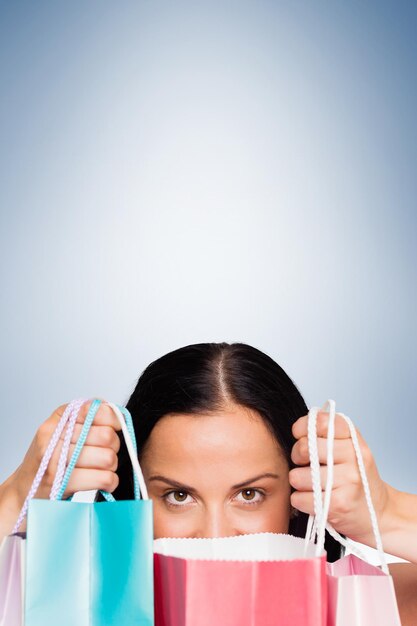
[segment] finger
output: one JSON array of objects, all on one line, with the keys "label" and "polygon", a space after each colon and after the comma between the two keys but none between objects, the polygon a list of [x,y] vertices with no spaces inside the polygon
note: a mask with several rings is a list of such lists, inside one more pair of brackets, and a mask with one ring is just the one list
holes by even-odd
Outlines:
[{"label": "finger", "polygon": [[41,427],[46,437],[50,438],[54,432],[60,420],[68,406],[68,403],[62,405],[55,409],[51,415],[42,423]]},{"label": "finger", "polygon": [[[120,438],[112,426],[96,426],[92,425],[89,431],[85,444],[87,446],[94,446],[111,448],[117,453],[120,449]],[[78,440],[82,431],[83,425],[76,423],[72,434],[71,443],[76,443]],[[65,430],[61,435],[60,439],[65,439]]]},{"label": "finger", "polygon": [[[118,457],[114,450],[108,448],[91,446],[87,446],[82,448],[81,452],[78,458],[74,469],[78,468],[103,470],[116,471],[118,464]],[[67,460],[70,460],[74,451],[75,445],[71,443]]]},{"label": "finger", "polygon": [[[116,431],[121,431],[121,424],[111,408],[107,404],[103,402],[99,407],[90,430],[94,430],[94,426],[107,426],[112,428]],[[64,404],[57,408],[53,413],[42,425],[43,432],[49,441],[57,426],[68,404]],[[83,404],[77,416],[76,424],[84,424],[87,415],[93,401],[93,399]],[[61,434],[60,438],[65,439],[66,428],[64,428]],[[77,428],[77,434],[79,431]]]},{"label": "finger", "polygon": [[79,491],[100,490],[111,492],[115,490],[119,483],[119,478],[116,473],[108,470],[103,471],[95,469],[75,469],[72,473],[66,489],[63,495],[63,499],[74,493]]},{"label": "finger", "polygon": [[[352,462],[356,458],[352,442],[350,439],[340,439],[334,441],[333,454],[334,464]],[[310,462],[310,458],[308,446],[308,441],[307,437],[303,437],[294,444],[292,449],[291,456],[292,461],[297,465],[308,465]],[[318,458],[320,463],[326,464],[327,460],[327,446],[328,440],[324,438],[318,438],[317,440]]]},{"label": "finger", "polygon": [[[335,430],[335,439],[345,439],[350,438],[350,431],[347,423],[340,414],[336,413],[334,422]],[[308,436],[308,415],[306,415],[301,417],[293,424],[292,429],[293,436],[297,439]],[[327,437],[328,432],[329,414],[328,412],[319,411],[317,415],[317,437]]]},{"label": "finger", "polygon": [[[93,423],[98,426],[111,426],[114,430],[119,431],[121,430],[121,425],[119,421],[114,412],[109,405],[102,401],[94,418]],[[93,401],[89,401],[83,405],[77,417],[76,423],[84,423],[87,415]]]},{"label": "finger", "polygon": [[68,403],[64,404],[63,404],[56,409],[54,411],[50,416],[49,419],[53,419],[58,418],[57,421],[61,418],[64,412],[68,405]]},{"label": "finger", "polygon": [[[99,426],[111,426],[114,430],[119,431],[121,430],[121,424],[111,408],[105,401],[102,401],[94,417],[93,424]],[[84,424],[88,413],[91,407],[93,400],[84,403],[78,413],[76,420],[76,424]],[[55,428],[65,409],[69,405],[63,405],[57,409],[48,420],[52,420]],[[65,428],[64,430],[64,437],[65,435]]]},{"label": "finger", "polygon": [[[289,473],[289,482],[297,491],[306,492],[312,492],[313,489],[311,471],[310,467],[299,467],[292,469]],[[334,467],[333,480],[333,484],[332,488],[337,488],[346,484],[356,482],[358,481],[359,475],[350,464],[339,464]],[[327,466],[320,466],[320,480],[321,490],[325,489],[328,474],[328,470]]]},{"label": "finger", "polygon": [[[70,403],[60,405],[57,409],[56,408],[49,418],[51,420],[56,422],[60,419]],[[85,417],[93,401],[91,400],[83,403],[79,412],[78,416],[83,415],[83,422],[85,419]],[[100,398],[96,398],[104,403],[106,401]]]},{"label": "finger", "polygon": [[[312,492],[302,492],[296,491],[291,494],[290,499],[291,505],[295,508],[301,512],[311,515],[315,515],[314,506],[314,498]],[[322,493],[322,502],[324,497]]]},{"label": "finger", "polygon": [[[332,490],[330,500],[329,507],[328,522],[333,525],[339,522],[346,517],[346,515],[352,511],[352,501],[354,497],[352,490],[343,485],[342,487]],[[314,506],[314,497],[312,492],[304,492],[294,491],[290,497],[291,505],[300,511],[311,515],[315,515]],[[324,494],[322,491],[322,503],[324,499]]]}]

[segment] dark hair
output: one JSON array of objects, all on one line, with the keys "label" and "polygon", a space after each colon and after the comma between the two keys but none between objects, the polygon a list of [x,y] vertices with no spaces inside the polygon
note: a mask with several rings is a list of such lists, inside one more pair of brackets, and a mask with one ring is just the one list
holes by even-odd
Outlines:
[{"label": "dark hair", "polygon": [[[282,368],[268,355],[245,343],[221,343],[192,344],[172,351],[150,363],[142,373],[126,406],[132,416],[138,447],[139,459],[153,428],[160,418],[169,413],[199,414],[218,411],[229,403],[242,405],[258,412],[273,433],[284,453],[290,467],[294,467],[291,457],[291,451],[295,441],[290,428],[299,417],[308,414],[308,408],[296,386]],[[118,467],[119,485],[113,493],[116,500],[133,499],[133,485],[132,470],[125,443],[122,436]],[[305,535],[308,515],[300,512],[290,522],[289,533],[301,537]],[[326,530],[326,547],[328,561],[334,561],[341,556],[340,545],[328,535]]]}]

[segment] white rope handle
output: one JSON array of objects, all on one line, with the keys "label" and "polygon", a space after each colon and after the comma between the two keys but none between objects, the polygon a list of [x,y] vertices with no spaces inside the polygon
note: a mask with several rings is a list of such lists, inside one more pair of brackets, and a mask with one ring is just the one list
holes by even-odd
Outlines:
[{"label": "white rope handle", "polygon": [[106,402],[111,408],[120,422],[128,452],[132,465],[134,471],[138,480],[142,499],[149,500],[148,492],[143,475],[134,446],[127,427],[125,419],[120,410],[114,403]]},{"label": "white rope handle", "polygon": [[361,478],[364,490],[365,497],[370,515],[372,528],[378,553],[380,558],[383,571],[388,574],[389,572],[383,547],[382,540],[375,510],[372,500],[368,479],[366,473],[364,462],[357,435],[356,430],[350,418],[342,413],[338,414],[347,422],[349,428]]},{"label": "white rope handle", "polygon": [[[334,400],[328,400],[322,408],[312,407],[308,415],[308,440],[315,512],[314,519],[310,516],[308,522],[306,536],[306,544],[317,533],[317,542],[316,555],[321,555],[324,545],[324,530],[328,530],[329,534],[352,552],[364,560],[366,559],[349,541],[345,539],[327,522],[331,493],[333,485],[333,473],[334,459],[333,455],[334,437],[335,404]],[[372,500],[364,463],[355,427],[349,417],[339,412],[339,415],[347,422],[352,440],[353,445],[364,490],[367,505],[370,515],[372,528],[383,572],[389,574],[376,515]],[[319,410],[325,410],[329,408],[329,418],[327,444],[327,476],[324,500],[322,504],[322,497],[320,475],[320,465],[318,457],[317,438],[317,415]]]},{"label": "white rope handle", "polygon": [[[320,475],[320,465],[318,453],[317,438],[317,415],[320,409],[314,406],[309,412],[308,421],[308,442],[313,490],[315,518],[309,517],[305,539],[305,552],[312,535],[317,535],[316,556],[320,556],[324,550],[324,546],[326,525],[330,504],[330,500],[333,483],[333,468],[334,464],[333,453],[335,410],[335,402],[329,399],[321,410],[329,409],[328,437],[327,456],[327,466],[328,470],[325,491],[324,503],[322,503],[322,495]],[[317,519],[319,520],[318,526]]]},{"label": "white rope handle", "polygon": [[[318,527],[317,549],[320,555],[324,549],[325,532],[328,514],[330,506],[330,498],[333,485],[334,463],[334,458],[333,454],[334,450],[334,426],[336,409],[335,411],[335,402],[329,399],[324,407],[329,409],[328,435],[327,442],[327,476],[323,508],[321,512],[321,518]],[[318,486],[320,490],[319,497],[321,501],[321,491],[320,470],[318,465]],[[317,435],[314,439],[317,447]],[[318,453],[317,456],[317,463],[319,463],[318,458]],[[317,418],[315,421],[317,427]]]}]

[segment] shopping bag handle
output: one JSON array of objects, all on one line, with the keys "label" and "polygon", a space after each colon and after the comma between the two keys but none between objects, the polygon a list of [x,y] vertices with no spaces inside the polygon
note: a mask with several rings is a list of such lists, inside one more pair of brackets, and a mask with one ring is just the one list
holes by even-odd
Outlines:
[{"label": "shopping bag handle", "polygon": [[333,456],[334,436],[335,404],[333,400],[328,400],[322,408],[322,410],[329,409],[329,415],[327,441],[327,477],[325,489],[324,503],[322,503],[322,495],[320,473],[320,464],[318,455],[317,436],[317,415],[320,409],[317,407],[312,407],[308,414],[308,446],[313,490],[314,510],[314,517],[309,515],[309,523],[307,527],[306,539],[309,537],[312,531],[317,535],[316,554],[321,554],[324,547],[324,538],[330,502],[331,491],[333,484],[333,475],[334,461]]},{"label": "shopping bag handle", "polygon": [[[336,413],[334,400],[328,400],[321,409],[313,406],[308,413],[308,441],[314,500],[314,516],[309,516],[306,537],[307,542],[310,538],[312,529],[317,536],[316,555],[321,555],[324,548],[325,529],[333,537],[352,552],[363,558],[359,551],[353,547],[351,543],[340,535],[327,521],[330,503],[331,492],[333,487],[333,480],[334,458],[333,454],[334,440],[334,425]],[[363,486],[376,546],[384,573],[389,574],[376,514],[373,504],[363,459],[355,427],[349,417],[341,413],[337,414],[344,419],[348,425],[354,449]],[[327,443],[327,477],[323,504],[320,476],[320,467],[317,444],[317,415],[320,410],[329,412]]]},{"label": "shopping bag handle", "polygon": [[[82,406],[88,400],[81,398],[70,401],[67,406],[60,419],[52,435],[45,452],[42,458],[38,469],[27,496],[22,507],[17,520],[11,534],[17,533],[27,513],[29,502],[35,495],[46,471],[51,458],[66,424],[71,424],[74,418],[74,425],[77,416]],[[68,446],[70,441],[71,437],[69,437]],[[67,431],[65,440],[69,432]]]},{"label": "shopping bag handle", "polygon": [[69,449],[77,418],[83,404],[89,400],[84,400],[79,404],[76,407],[71,413],[68,419],[66,432],[56,472],[50,494],[50,499],[56,500],[65,472]]},{"label": "shopping bag handle", "polygon": [[[51,490],[50,499],[57,499],[60,492],[60,500],[64,492],[61,488],[64,476],[70,443],[78,412],[80,408],[72,413],[69,419],[67,430],[53,485]],[[124,415],[124,419],[121,423],[123,429],[124,421],[126,421],[128,432],[127,437],[129,441],[132,440],[134,453],[130,456],[137,459],[137,451],[136,442],[132,419],[128,410],[123,407],[106,402],[114,411],[118,411]],[[146,486],[143,479],[140,468],[134,475],[134,495],[135,499],[140,499],[140,491],[146,492]],[[92,421],[97,411],[97,407],[91,407],[91,412],[86,418],[87,426],[80,436],[80,441],[84,442],[92,424]],[[100,490],[105,499],[109,501],[115,501],[114,497],[106,491]],[[80,448],[75,459],[75,463],[81,450]],[[137,472],[141,479],[136,477]],[[67,500],[72,500],[72,495]],[[65,488],[68,481],[66,480]]]},{"label": "shopping bag handle", "polygon": [[[149,499],[142,471],[140,467],[137,455],[137,449],[132,420],[131,416],[128,410],[113,403],[107,402],[106,404],[113,410],[120,423],[130,459],[131,460],[134,473],[134,499],[140,499],[142,493],[142,499]],[[94,400],[87,415],[85,422],[57,494],[56,499],[61,500],[64,492],[82,449],[95,416],[102,401],[100,400]],[[103,490],[99,490],[108,501],[115,501],[115,498],[109,493]]]},{"label": "shopping bag handle", "polygon": [[[50,499],[57,499],[61,487],[72,434],[79,413],[83,404],[89,401],[88,399],[80,398],[72,401],[68,404],[53,433],[47,447],[27,496],[25,500],[11,534],[17,533],[27,513],[29,502],[35,496],[60,437],[66,424],[67,429],[58,465],[50,495]],[[108,402],[120,421],[134,472],[134,489],[135,499],[140,499],[140,491],[144,500],[148,498],[147,490],[137,458],[136,449],[136,442],[131,415],[128,410]],[[84,442],[101,402],[100,400],[94,400],[87,415],[83,428],[85,437]],[[106,491],[101,491],[106,500],[115,501],[114,497]],[[60,499],[62,498],[63,490]]]}]

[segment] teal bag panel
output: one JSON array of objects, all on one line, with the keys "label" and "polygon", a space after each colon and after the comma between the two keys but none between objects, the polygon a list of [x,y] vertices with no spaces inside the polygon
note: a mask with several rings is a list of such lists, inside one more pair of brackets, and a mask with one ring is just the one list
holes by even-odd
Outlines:
[{"label": "teal bag panel", "polygon": [[25,588],[25,626],[80,626],[89,625],[90,599],[89,595],[90,565],[90,514],[88,508],[63,501],[52,501],[44,499],[34,499],[29,502],[27,525]]},{"label": "teal bag panel", "polygon": [[27,532],[26,563],[25,626],[130,626],[154,626],[153,573],[153,509],[151,500],[139,500],[90,503],[33,499],[29,504]]},{"label": "teal bag panel", "polygon": [[94,626],[130,625],[135,626],[152,626],[154,622],[153,555],[153,519],[152,500],[133,500],[129,501],[101,502],[93,504],[91,545],[94,565],[91,569],[91,588],[92,610],[95,617],[93,622]]}]

